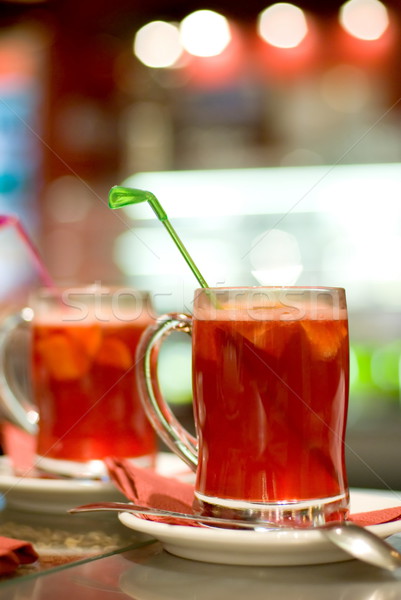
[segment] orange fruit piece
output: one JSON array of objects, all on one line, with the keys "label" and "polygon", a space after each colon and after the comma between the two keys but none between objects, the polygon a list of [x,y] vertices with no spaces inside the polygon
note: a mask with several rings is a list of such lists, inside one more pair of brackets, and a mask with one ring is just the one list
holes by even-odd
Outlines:
[{"label": "orange fruit piece", "polygon": [[337,320],[333,321],[315,320],[303,320],[301,324],[307,336],[309,344],[311,345],[312,350],[317,358],[323,360],[327,360],[333,358],[336,354],[344,338],[347,334],[347,329],[345,321]]},{"label": "orange fruit piece", "polygon": [[49,372],[51,377],[57,380],[67,381],[80,378],[88,371],[90,364],[90,360],[82,348],[67,336],[62,333],[55,333],[38,340],[36,348],[42,360]]},{"label": "orange fruit piece", "polygon": [[73,338],[75,342],[79,344],[88,356],[88,357],[93,358],[96,354],[100,346],[102,339],[102,330],[100,324],[96,324],[92,325],[72,326],[65,327],[65,333]]},{"label": "orange fruit piece", "polygon": [[128,370],[133,364],[133,362],[130,351],[126,344],[117,338],[115,337],[109,337],[104,339],[95,358],[96,363],[106,366]]}]

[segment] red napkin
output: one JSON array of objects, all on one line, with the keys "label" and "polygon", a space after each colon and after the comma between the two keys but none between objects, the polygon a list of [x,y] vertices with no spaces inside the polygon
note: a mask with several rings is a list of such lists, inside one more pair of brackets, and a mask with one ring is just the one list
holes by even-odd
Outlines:
[{"label": "red napkin", "polygon": [[25,541],[0,536],[0,575],[11,574],[21,565],[33,563],[38,559],[38,554],[30,543]]},{"label": "red napkin", "polygon": [[30,475],[33,468],[33,463],[35,452],[35,438],[34,436],[23,431],[15,425],[4,421],[1,426],[2,430],[2,440],[5,454],[8,456],[15,473],[20,474],[27,473]]},{"label": "red napkin", "polygon": [[[130,500],[144,506],[172,511],[183,512],[189,514],[193,513],[194,490],[192,485],[172,477],[166,477],[161,475],[154,470],[141,468],[134,465],[127,459],[111,458],[104,459],[111,479],[120,491]],[[166,523],[166,518],[148,517],[153,520],[161,520]],[[176,518],[170,521],[176,523]]]},{"label": "red napkin", "polygon": [[371,511],[370,512],[358,513],[350,515],[349,519],[359,525],[366,526],[381,524],[396,521],[401,518],[401,506]]},{"label": "red napkin", "polygon": [[[188,513],[194,513],[194,489],[192,484],[170,477],[163,476],[152,470],[140,468],[132,464],[129,460],[112,458],[107,458],[106,462],[111,480],[128,499],[144,506]],[[395,521],[401,518],[401,505],[393,508],[389,508],[350,515],[349,519],[358,524],[364,526],[379,524]],[[160,520],[153,517],[148,517],[153,520]]]}]

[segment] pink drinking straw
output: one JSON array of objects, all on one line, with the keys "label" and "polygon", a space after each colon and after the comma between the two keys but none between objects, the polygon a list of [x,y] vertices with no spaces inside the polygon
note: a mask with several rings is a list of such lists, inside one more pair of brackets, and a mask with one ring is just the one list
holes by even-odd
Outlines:
[{"label": "pink drinking straw", "polygon": [[35,246],[22,225],[18,217],[14,215],[0,215],[0,228],[10,226],[15,227],[18,237],[22,240],[23,244],[28,250],[38,270],[45,287],[54,287],[54,283],[39,254]]}]

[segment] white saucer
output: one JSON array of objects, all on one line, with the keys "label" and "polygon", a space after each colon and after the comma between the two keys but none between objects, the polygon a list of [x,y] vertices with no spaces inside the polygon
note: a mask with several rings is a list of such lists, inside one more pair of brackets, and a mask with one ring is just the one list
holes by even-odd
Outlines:
[{"label": "white saucer", "polygon": [[[48,479],[32,477],[20,477],[13,475],[11,466],[7,457],[3,456],[0,459],[0,492],[8,507],[15,509],[39,513],[45,513],[60,514],[77,505],[101,501],[127,501],[126,497],[110,482],[97,480],[59,479]],[[185,465],[175,455],[167,453],[161,453],[157,456],[156,469],[161,474],[187,477],[191,476]]]},{"label": "white saucer", "polygon": [[[160,541],[166,551],[177,556],[204,562],[237,565],[273,566],[319,564],[350,560],[349,556],[326,539],[322,532],[306,530],[288,531],[281,530],[264,532],[259,532],[170,525],[137,518],[132,513],[119,513],[119,520],[129,528],[147,534]],[[401,505],[401,493],[373,490],[351,490],[351,513],[358,513]],[[369,527],[382,538],[401,531],[401,520]]]}]

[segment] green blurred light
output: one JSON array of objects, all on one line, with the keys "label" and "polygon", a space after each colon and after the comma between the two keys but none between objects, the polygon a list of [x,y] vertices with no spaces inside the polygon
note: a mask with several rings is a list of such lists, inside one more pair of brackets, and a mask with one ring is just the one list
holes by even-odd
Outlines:
[{"label": "green blurred light", "polygon": [[372,355],[371,362],[371,374],[373,383],[379,388],[388,392],[398,392],[400,387],[400,368],[401,346],[401,342],[396,341],[385,345],[375,350]]}]

